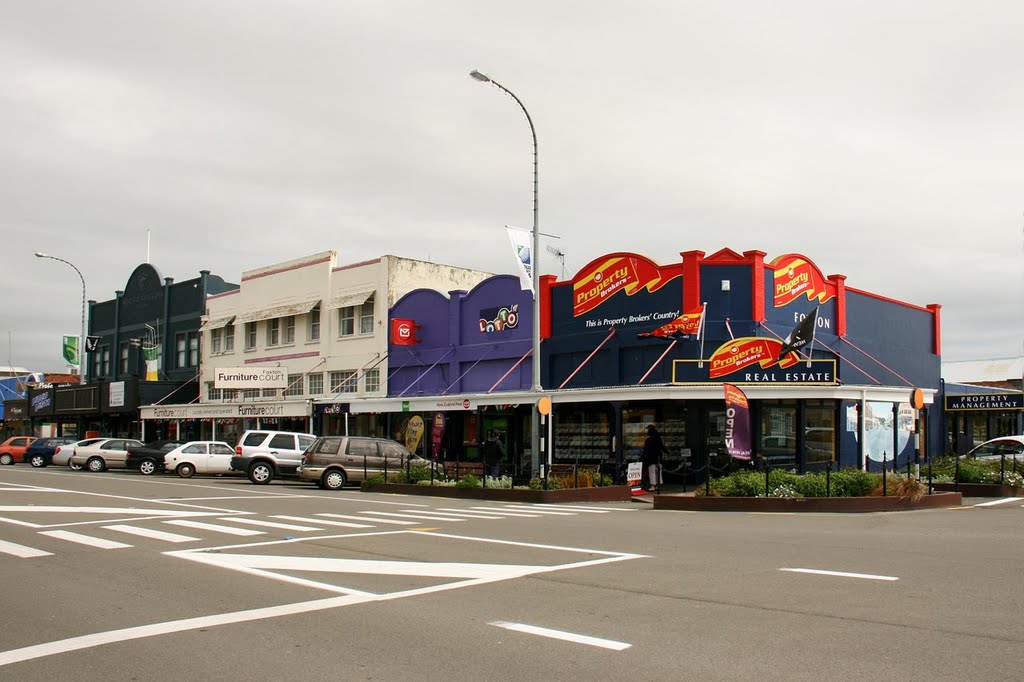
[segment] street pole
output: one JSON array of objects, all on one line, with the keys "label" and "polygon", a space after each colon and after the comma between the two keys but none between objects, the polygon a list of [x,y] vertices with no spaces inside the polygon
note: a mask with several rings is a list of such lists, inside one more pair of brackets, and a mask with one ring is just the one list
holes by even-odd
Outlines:
[{"label": "street pole", "polygon": [[[504,86],[478,71],[474,70],[469,75],[479,82],[490,83],[514,99],[526,117],[531,131],[534,161],[533,166],[533,215],[532,244],[530,258],[533,300],[532,305],[532,377],[531,392],[533,396],[531,407],[531,463],[534,476],[539,472],[541,460],[540,451],[540,416],[537,403],[542,392],[541,377],[540,352],[539,262],[540,242],[538,203],[538,149],[536,133],[532,118],[520,99],[512,92]],[[547,451],[551,450],[551,443],[547,442]]]},{"label": "street pole", "polygon": [[71,262],[61,258],[52,256],[42,252],[34,252],[37,258],[51,259],[64,263],[72,268],[78,275],[80,279],[82,287],[81,316],[81,324],[78,348],[79,376],[79,385],[85,384],[85,354],[86,332],[86,288],[84,277],[79,269]]}]

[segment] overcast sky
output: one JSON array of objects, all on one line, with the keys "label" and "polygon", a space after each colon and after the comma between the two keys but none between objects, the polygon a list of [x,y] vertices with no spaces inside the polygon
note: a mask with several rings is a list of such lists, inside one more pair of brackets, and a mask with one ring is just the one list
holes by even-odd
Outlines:
[{"label": "overcast sky", "polygon": [[[88,299],[109,300],[145,258],[151,230],[151,261],[163,275],[186,281],[205,268],[233,283],[247,270],[334,248],[344,264],[389,253],[500,273],[515,272],[505,224],[531,227],[533,163],[529,126],[514,100],[467,75],[478,68],[517,94],[531,114],[539,138],[540,231],[560,235],[567,276],[604,252],[634,251],[660,263],[677,262],[679,251],[733,249],[806,254],[827,274],[846,274],[847,285],[918,305],[941,304],[944,360],[1020,356],[1024,339],[1024,5],[1016,0],[696,2],[689,0],[592,1],[344,0],[36,0],[0,3],[0,221],[4,258],[0,364],[63,372],[59,337],[80,329],[81,284],[70,267],[31,256],[37,250],[72,261],[84,273]],[[541,270],[562,276],[562,262],[542,252]]]}]

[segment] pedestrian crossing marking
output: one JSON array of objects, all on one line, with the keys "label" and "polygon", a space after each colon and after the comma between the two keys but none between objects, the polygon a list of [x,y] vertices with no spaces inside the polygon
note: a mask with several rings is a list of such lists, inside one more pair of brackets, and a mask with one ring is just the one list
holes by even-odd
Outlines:
[{"label": "pedestrian crossing marking", "polygon": [[102,527],[110,530],[167,542],[178,543],[197,541],[201,538],[193,537],[174,533],[131,526],[120,524],[116,524]]},{"label": "pedestrian crossing marking", "polygon": [[287,515],[274,515],[272,518],[301,522],[310,522],[325,525],[349,528],[373,528],[371,524],[323,520],[321,519],[313,519],[302,517]]},{"label": "pedestrian crossing marking", "polygon": [[323,528],[285,523],[267,521],[256,519],[237,517],[224,517],[217,520],[257,526],[262,527],[298,531],[318,531]]},{"label": "pedestrian crossing marking", "polygon": [[32,558],[46,556],[52,556],[52,553],[6,541],[0,540],[0,552],[21,558]]},{"label": "pedestrian crossing marking", "polygon": [[101,549],[110,549],[131,548],[131,545],[115,541],[86,535],[69,531],[59,530],[54,530],[50,531],[40,531],[40,534],[50,537]]},{"label": "pedestrian crossing marking", "polygon": [[164,521],[165,524],[185,527],[239,536],[252,536],[266,534],[263,531],[245,528],[240,528],[224,526],[216,524],[187,520],[179,520]]},{"label": "pedestrian crossing marking", "polygon": [[[315,515],[317,516],[362,521],[368,520],[364,517],[362,517],[332,513],[320,513]],[[374,519],[374,523],[378,523],[392,525],[416,525],[416,522],[390,519]],[[316,519],[310,519],[312,522],[323,523],[323,521]]]}]

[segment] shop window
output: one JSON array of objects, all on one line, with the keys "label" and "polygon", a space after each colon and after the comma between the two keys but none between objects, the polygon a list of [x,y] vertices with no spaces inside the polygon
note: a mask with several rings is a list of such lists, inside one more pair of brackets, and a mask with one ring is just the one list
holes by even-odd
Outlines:
[{"label": "shop window", "polygon": [[258,398],[260,393],[259,389],[244,389],[242,392],[243,399],[254,399]]},{"label": "shop window", "polygon": [[655,425],[669,453],[662,458],[666,473],[679,473],[691,463],[692,446],[688,441],[686,428],[687,408],[681,401],[675,401],[671,404],[662,406],[654,404],[630,403],[629,407],[623,409],[623,453],[627,460],[634,459],[642,450],[647,434],[647,425]]},{"label": "shop window", "polygon": [[825,400],[819,401],[808,400],[805,404],[805,427],[804,436],[805,466],[809,469],[826,467],[836,460],[836,407],[834,402]]},{"label": "shop window", "polygon": [[797,417],[797,409],[794,401],[778,401],[774,403],[765,401],[761,404],[761,417],[760,426],[761,440],[759,449],[770,468],[797,469],[797,441],[796,437]]},{"label": "shop window", "polygon": [[288,385],[284,392],[284,396],[300,396],[304,394],[304,375],[300,374],[288,374]]},{"label": "shop window", "polygon": [[313,373],[308,375],[308,395],[323,395],[323,373]]},{"label": "shop window", "polygon": [[263,388],[260,393],[261,397],[266,398],[272,398],[276,397],[279,389]]},{"label": "shop window", "polygon": [[354,371],[342,371],[338,372],[331,372],[330,377],[332,393],[356,393],[358,388],[357,376]]},{"label": "shop window", "polygon": [[555,456],[559,462],[586,461],[591,463],[608,461],[612,454],[612,436],[613,424],[612,415],[609,409],[602,406],[598,407],[555,411]]}]

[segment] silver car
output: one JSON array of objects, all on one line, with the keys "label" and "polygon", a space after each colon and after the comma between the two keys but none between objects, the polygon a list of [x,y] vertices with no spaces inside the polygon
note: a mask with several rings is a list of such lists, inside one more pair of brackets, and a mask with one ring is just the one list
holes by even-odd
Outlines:
[{"label": "silver car", "polygon": [[109,468],[125,468],[129,447],[141,447],[145,444],[136,439],[114,438],[105,438],[89,445],[76,447],[69,463],[72,467],[76,465],[83,466],[91,472],[102,472]]},{"label": "silver car", "polygon": [[360,482],[369,476],[403,470],[407,464],[428,464],[427,460],[420,458],[403,445],[390,439],[367,437],[328,436],[316,439],[306,450],[297,473],[302,480],[316,482],[322,489],[339,490],[350,482]]},{"label": "silver car", "polygon": [[85,439],[61,445],[56,448],[52,460],[52,464],[59,466],[69,466],[75,470],[83,469],[81,465],[71,465],[70,460],[74,452],[76,446],[88,446],[105,439],[102,438],[92,438],[90,439]]}]

